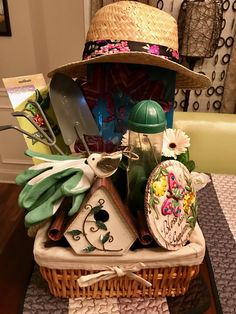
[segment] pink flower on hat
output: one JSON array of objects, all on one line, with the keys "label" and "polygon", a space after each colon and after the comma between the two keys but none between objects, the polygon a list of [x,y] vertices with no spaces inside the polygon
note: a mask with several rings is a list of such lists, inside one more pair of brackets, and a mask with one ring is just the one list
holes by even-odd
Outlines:
[{"label": "pink flower on hat", "polygon": [[159,46],[155,45],[150,45],[152,46],[149,46],[148,52],[155,55],[159,55],[160,53]]},{"label": "pink flower on hat", "polygon": [[128,42],[126,41],[121,41],[120,44],[122,47],[128,47]]},{"label": "pink flower on hat", "polygon": [[[106,45],[95,47],[94,51],[90,53],[91,58],[92,57],[100,55],[117,53],[120,52],[129,52],[130,50],[128,46],[128,42],[126,41],[115,41],[111,43],[107,43]],[[88,59],[88,57],[85,57],[85,59]],[[96,42],[99,44],[99,43],[97,40]],[[104,41],[102,42],[101,40],[102,44]]]},{"label": "pink flower on hat", "polygon": [[173,50],[172,53],[172,57],[176,58],[178,61],[179,57],[179,52],[177,50]]},{"label": "pink flower on hat", "polygon": [[109,48],[107,49],[110,50],[115,48],[115,45],[113,44],[109,44],[105,47]]},{"label": "pink flower on hat", "polygon": [[152,45],[146,44],[146,46],[143,46],[143,49],[147,50],[149,53],[156,55],[160,55],[160,49],[158,45]]}]

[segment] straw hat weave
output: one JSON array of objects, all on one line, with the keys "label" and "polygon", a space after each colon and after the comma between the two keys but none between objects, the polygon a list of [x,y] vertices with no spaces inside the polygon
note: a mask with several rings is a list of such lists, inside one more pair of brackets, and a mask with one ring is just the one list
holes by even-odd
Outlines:
[{"label": "straw hat weave", "polygon": [[73,77],[81,78],[86,76],[86,65],[93,63],[102,63],[106,62],[119,63],[127,63],[149,65],[160,67],[176,71],[176,88],[195,89],[209,87],[210,81],[205,75],[192,71],[178,63],[178,33],[176,20],[169,14],[154,7],[137,2],[131,1],[121,1],[105,6],[97,11],[92,21],[88,32],[82,61],[78,61],[66,64],[50,72],[47,76],[52,77],[57,71]]}]

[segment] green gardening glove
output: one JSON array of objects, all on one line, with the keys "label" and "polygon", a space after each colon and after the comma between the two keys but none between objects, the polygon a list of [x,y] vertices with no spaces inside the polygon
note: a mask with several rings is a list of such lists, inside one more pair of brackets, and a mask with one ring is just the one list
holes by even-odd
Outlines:
[{"label": "green gardening glove", "polygon": [[59,207],[63,199],[63,195],[61,190],[59,187],[55,193],[44,202],[27,213],[25,217],[25,225],[27,228],[33,225],[43,221],[53,216],[53,215]]},{"label": "green gardening glove", "polygon": [[37,176],[41,173],[53,167],[55,163],[61,163],[61,161],[69,162],[72,160],[80,160],[80,158],[77,158],[65,155],[66,156],[56,155],[50,155],[38,153],[33,152],[29,150],[26,150],[25,154],[30,157],[39,159],[40,160],[44,161],[46,162],[31,167],[24,171],[16,177],[16,184],[21,185],[25,185],[28,181]]},{"label": "green gardening glove", "polygon": [[[72,206],[69,210],[68,215],[71,216],[75,214],[79,209],[86,193],[89,189],[94,181],[95,173],[92,167],[88,163],[86,158],[77,158],[73,157],[41,154],[27,151],[27,155],[44,161],[44,163],[31,167],[16,178],[18,184],[25,185],[19,196],[19,205],[28,210],[28,212],[25,217],[25,223],[27,227],[29,227],[51,217],[59,207],[64,197],[72,196],[73,198]],[[90,156],[91,161],[96,160],[94,156]]]},{"label": "green gardening glove", "polygon": [[[65,179],[76,172],[76,169],[70,168],[71,169],[61,170],[60,172],[52,174],[45,172],[45,177],[41,180],[37,182],[33,181],[32,180],[27,183],[21,192],[19,196],[19,203],[22,207],[26,209],[30,209],[32,206],[35,207],[35,203],[39,200],[42,195],[50,189],[54,189],[52,187],[59,181],[65,178]],[[77,171],[81,171],[79,170],[77,169]]]},{"label": "green gardening glove", "polygon": [[73,216],[74,214],[78,212],[86,194],[87,193],[80,193],[82,194],[75,195],[74,194],[73,199],[72,208],[69,210],[68,214],[69,216]]},{"label": "green gardening glove", "polygon": [[[61,182],[58,182],[58,183],[50,187],[48,190],[35,200],[34,204],[29,208],[25,208],[26,211],[30,211],[47,201],[54,193],[55,195],[56,190],[61,187]],[[20,196],[19,195],[18,202],[20,207],[23,208],[24,208],[22,203],[21,200]]]},{"label": "green gardening glove", "polygon": [[[45,220],[48,219],[54,215],[60,206],[64,198],[64,197],[60,188],[48,199],[48,200],[36,207],[32,210],[27,213],[25,217],[25,226],[28,228]],[[71,209],[69,209],[68,215],[71,216],[75,214],[79,209],[84,198],[85,194],[86,193],[83,193],[73,196],[73,200]]]},{"label": "green gardening glove", "polygon": [[72,177],[67,180],[63,184],[61,188],[62,188],[64,195],[71,196],[71,195],[75,195],[86,192],[91,186],[93,182],[94,176],[93,170],[92,172],[91,169],[89,173],[87,170],[86,175],[83,170],[82,168],[81,171],[76,172]]}]

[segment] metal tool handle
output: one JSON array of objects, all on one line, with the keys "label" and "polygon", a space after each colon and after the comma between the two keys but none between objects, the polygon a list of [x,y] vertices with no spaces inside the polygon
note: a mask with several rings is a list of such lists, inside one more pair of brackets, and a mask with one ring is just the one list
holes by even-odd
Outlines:
[{"label": "metal tool handle", "polygon": [[11,129],[12,126],[10,125],[1,125],[0,127],[0,131],[2,131],[6,130]]},{"label": "metal tool handle", "polygon": [[81,131],[81,126],[79,122],[76,122],[74,126],[77,136],[80,138],[83,144],[86,151],[87,151],[88,155],[92,154],[91,153],[87,144],[85,140],[84,135]]},{"label": "metal tool handle", "polygon": [[41,140],[37,140],[48,146],[51,146],[55,148],[59,154],[64,155],[64,153],[56,144],[56,138],[48,121],[41,107],[36,101],[28,100],[28,102],[35,106],[39,111],[42,116],[44,121],[51,136],[51,139],[44,130],[34,121],[30,115],[25,112],[21,111],[17,112],[13,112],[12,115],[16,117],[25,117],[39,132],[46,140],[47,141]]}]

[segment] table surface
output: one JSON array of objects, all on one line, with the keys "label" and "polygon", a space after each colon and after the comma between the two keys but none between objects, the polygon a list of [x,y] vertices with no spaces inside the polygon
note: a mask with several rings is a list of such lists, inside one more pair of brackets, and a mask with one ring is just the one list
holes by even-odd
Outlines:
[{"label": "table surface", "polygon": [[81,298],[75,300],[71,299],[57,299],[50,295],[47,284],[41,277],[37,266],[36,266],[31,278],[26,295],[23,312],[24,314],[53,313],[87,314],[91,313],[133,314],[140,313],[180,314],[223,313],[236,313],[236,213],[236,176],[212,174],[210,183],[198,192],[198,196],[199,210],[198,215],[199,223],[205,238],[207,246],[207,252],[203,265],[201,265],[200,275],[191,282],[189,290],[184,296],[172,298],[137,298],[133,299],[125,298],[108,298],[104,300],[85,299]]}]

